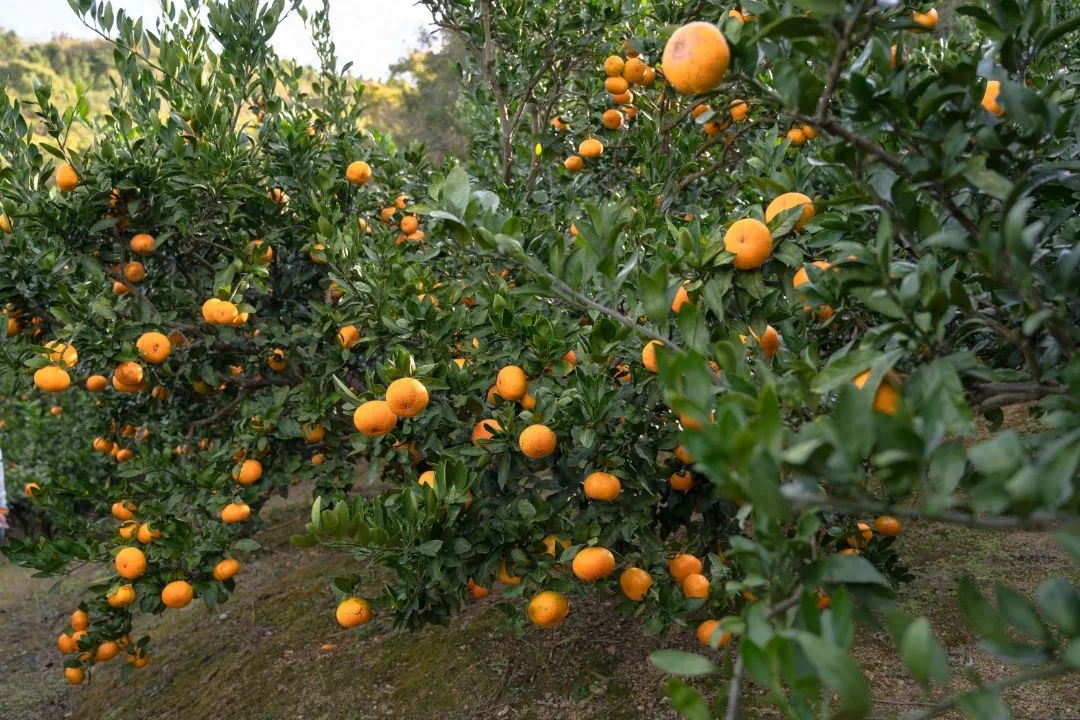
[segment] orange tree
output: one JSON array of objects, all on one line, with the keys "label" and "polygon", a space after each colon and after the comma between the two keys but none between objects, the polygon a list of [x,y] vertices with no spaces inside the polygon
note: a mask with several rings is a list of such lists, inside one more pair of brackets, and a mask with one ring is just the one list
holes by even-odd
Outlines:
[{"label": "orange tree", "polygon": [[[367,562],[334,583],[339,622],[351,628],[388,613],[404,628],[442,620],[498,580],[511,623],[554,627],[571,611],[565,596],[611,591],[654,632],[691,624],[704,644],[729,648],[731,681],[710,706],[677,679],[668,684],[673,703],[688,717],[736,716],[745,675],[767,688],[790,717],[865,717],[871,706],[865,679],[848,655],[855,613],[883,611],[905,665],[923,685],[948,682],[948,665],[928,623],[891,608],[892,588],[906,577],[895,546],[905,516],[1000,527],[1057,525],[1061,547],[1080,557],[1076,525],[1077,410],[1076,83],[1067,4],[996,2],[951,13],[870,1],[745,2],[741,12],[712,2],[427,2],[471,53],[461,111],[473,133],[467,165],[429,169],[420,150],[355,131],[360,94],[337,76],[325,9],[310,18],[324,70],[311,88],[265,48],[285,6],[188,1],[152,33],[96,2],[73,5],[117,45],[119,88],[108,118],[86,118],[79,103],[61,114],[41,87],[34,112],[55,142],[33,145],[19,104],[4,105],[4,300],[13,333],[3,355],[17,374],[7,396],[104,375],[111,387],[96,395],[73,386],[63,396],[100,424],[80,441],[118,444],[127,455],[54,473],[31,500],[60,520],[59,539],[13,542],[8,557],[51,573],[116,555],[117,578],[88,588],[89,626],[62,637],[71,681],[130,630],[133,611],[160,612],[197,596],[210,605],[228,598],[234,553],[254,549],[260,503],[305,478],[316,484],[312,521],[295,543],[345,545]],[[1036,667],[929,709],[993,714],[1000,688],[1076,667],[1076,589],[1059,577],[1042,584],[1034,602],[1003,586],[991,604],[970,581],[957,598],[974,630],[1004,659]],[[1017,402],[1034,403],[1044,430],[971,443],[976,418]],[[710,659],[664,652],[655,661],[678,675],[721,671]],[[62,144],[71,122],[96,124],[96,145],[76,158]],[[371,562],[393,570],[380,599],[353,597]],[[352,492],[356,461],[386,489],[373,498]],[[128,646],[132,664],[145,663],[148,638]]]}]

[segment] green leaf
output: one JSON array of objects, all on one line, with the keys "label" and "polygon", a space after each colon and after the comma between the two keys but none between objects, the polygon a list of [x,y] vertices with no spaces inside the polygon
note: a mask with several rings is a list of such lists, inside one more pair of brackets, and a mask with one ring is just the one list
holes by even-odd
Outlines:
[{"label": "green leaf", "polygon": [[1023,634],[1036,639],[1047,644],[1051,639],[1051,635],[1039,616],[1031,602],[1023,595],[1010,587],[997,583],[994,588],[999,612],[1005,620]]},{"label": "green leaf", "polygon": [[887,579],[864,557],[860,555],[830,555],[825,561],[821,569],[820,582],[834,584],[869,584],[878,585],[886,588],[891,587]]},{"label": "green leaf", "polygon": [[1052,537],[1059,547],[1067,553],[1075,563],[1080,564],[1080,531],[1076,530],[1061,530],[1050,533]]},{"label": "green leaf", "polygon": [[675,709],[685,718],[689,720],[712,720],[712,715],[707,704],[699,692],[677,678],[669,678],[666,685],[666,693]]},{"label": "green leaf", "polygon": [[1073,638],[1080,634],[1080,600],[1073,585],[1065,577],[1055,577],[1045,581],[1039,585],[1036,595],[1039,606],[1048,620],[1058,626],[1067,637]]},{"label": "green leaf", "polygon": [[1003,704],[998,695],[989,690],[984,689],[967,693],[959,698],[957,705],[971,720],[1008,720],[1012,717],[1009,711]]},{"label": "green leaf", "polygon": [[431,540],[420,545],[415,548],[416,552],[424,556],[433,557],[437,556],[443,545],[443,540]]},{"label": "green leaf", "polygon": [[826,642],[822,638],[807,632],[800,632],[793,633],[807,660],[817,673],[823,683],[840,696],[840,704],[830,716],[835,720],[853,720],[865,717],[873,707],[867,680],[857,665],[844,649]]},{"label": "green leaf", "polygon": [[958,600],[962,612],[968,625],[980,636],[1000,644],[1005,645],[1009,643],[1003,622],[996,611],[974,584],[970,577],[964,577],[960,582],[958,592]]},{"label": "green leaf", "polygon": [[899,646],[902,661],[922,687],[927,687],[931,679],[944,683],[948,682],[949,671],[947,655],[934,635],[928,620],[924,618],[917,618],[908,625],[901,639]]},{"label": "green leaf", "polygon": [[698,654],[675,650],[659,650],[649,654],[649,660],[660,669],[666,673],[683,676],[697,676],[713,674],[719,671],[719,667],[709,659]]},{"label": "green leaf", "polygon": [[235,542],[233,546],[234,549],[242,552],[253,552],[261,549],[261,545],[253,539],[249,538],[242,538]]}]

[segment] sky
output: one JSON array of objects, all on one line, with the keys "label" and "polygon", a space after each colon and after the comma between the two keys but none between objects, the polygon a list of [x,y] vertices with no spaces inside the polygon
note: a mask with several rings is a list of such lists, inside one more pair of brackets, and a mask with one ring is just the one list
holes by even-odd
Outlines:
[{"label": "sky", "polygon": [[[354,63],[351,73],[367,79],[386,80],[389,66],[418,46],[420,33],[432,31],[431,17],[427,9],[411,0],[330,0],[332,30],[340,61]],[[43,41],[60,34],[76,37],[94,37],[93,33],[84,26],[65,0],[0,0],[0,28],[16,31],[24,40]],[[274,37],[273,43],[279,55],[314,66],[316,59],[308,34],[301,20],[294,15],[289,17]],[[114,9],[123,8],[131,17],[142,16],[146,26],[151,27],[159,14],[160,0],[112,0]],[[321,6],[321,0],[305,0],[305,6],[312,10]]]}]

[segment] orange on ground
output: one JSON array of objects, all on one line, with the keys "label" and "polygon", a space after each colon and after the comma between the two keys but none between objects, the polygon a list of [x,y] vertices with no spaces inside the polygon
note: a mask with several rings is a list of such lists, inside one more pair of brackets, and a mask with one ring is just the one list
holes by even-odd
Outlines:
[{"label": "orange on ground", "polygon": [[146,557],[141,549],[133,547],[124,547],[117,555],[114,562],[115,568],[118,574],[122,577],[129,580],[133,580],[139,577],[145,572],[147,565]]},{"label": "orange on ground", "polygon": [[390,383],[386,391],[386,401],[390,411],[399,417],[415,417],[427,407],[429,399],[429,394],[425,385],[417,379],[410,377],[396,379]]},{"label": "orange on ground", "polygon": [[615,559],[610,550],[602,547],[586,547],[579,551],[575,556],[572,562],[572,570],[575,576],[586,582],[592,582],[607,577],[615,570]]},{"label": "orange on ground", "polygon": [[647,594],[653,582],[652,576],[646,571],[637,567],[629,567],[621,573],[619,581],[621,590],[626,597],[635,602],[639,602],[643,600]]},{"label": "orange on ground", "polygon": [[731,57],[727,41],[715,25],[705,22],[691,22],[677,29],[666,43],[662,58],[662,67],[665,78],[678,92],[686,94],[701,94],[713,89],[720,81],[727,69]]},{"label": "orange on ground", "polygon": [[378,437],[388,434],[396,425],[398,418],[390,409],[388,403],[383,400],[372,400],[359,405],[354,412],[353,419],[354,425],[359,432],[369,437]]},{"label": "orange on ground", "polygon": [[681,553],[676,555],[669,560],[668,565],[669,572],[672,578],[677,584],[681,584],[686,577],[694,573],[701,573],[703,566],[702,562],[696,557],[685,553]]},{"label": "orange on ground", "polygon": [[524,455],[532,459],[538,459],[546,457],[554,452],[557,439],[555,433],[546,425],[539,423],[526,427],[520,434],[518,440],[519,447]]},{"label": "orange on ground", "polygon": [[621,492],[621,482],[615,475],[602,471],[597,471],[588,475],[584,481],[584,494],[591,499],[601,501],[611,501],[617,498]]},{"label": "orange on ground", "polygon": [[530,620],[540,628],[549,628],[557,626],[565,620],[569,610],[568,602],[564,594],[554,591],[543,591],[532,598],[527,607],[527,613]]},{"label": "orange on ground", "polygon": [[801,206],[801,215],[794,225],[795,230],[802,230],[808,221],[815,216],[815,208],[810,198],[802,193],[789,192],[780,195],[770,202],[765,211],[765,222],[769,223],[778,215],[794,207]]},{"label": "orange on ground", "polygon": [[749,270],[760,268],[771,255],[773,244],[771,234],[767,226],[760,221],[752,218],[744,218],[733,223],[725,235],[724,242],[725,250],[735,255],[733,262],[734,267],[741,270]]}]

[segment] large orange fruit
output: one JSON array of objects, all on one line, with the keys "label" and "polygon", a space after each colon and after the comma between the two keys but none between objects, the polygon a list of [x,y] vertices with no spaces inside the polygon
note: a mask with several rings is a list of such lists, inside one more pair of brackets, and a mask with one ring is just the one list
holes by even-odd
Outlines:
[{"label": "large orange fruit", "polygon": [[681,585],[686,577],[694,573],[700,573],[703,568],[703,564],[697,557],[684,553],[676,555],[670,559],[668,564],[669,572],[672,578],[676,583]]},{"label": "large orange fruit", "polygon": [[727,69],[730,58],[730,52],[726,39],[715,25],[705,22],[691,22],[677,29],[671,36],[665,46],[662,58],[662,68],[666,79],[679,93],[698,94],[710,91],[719,83]]},{"label": "large orange fruit", "polygon": [[165,585],[161,592],[161,597],[162,601],[168,608],[177,609],[182,608],[189,604],[194,596],[193,588],[186,580],[175,580]]},{"label": "large orange fruit", "polygon": [[760,221],[752,218],[744,218],[733,223],[725,235],[724,242],[725,250],[734,254],[733,266],[741,270],[750,270],[760,268],[771,255],[773,244],[771,234],[767,226]]},{"label": "large orange fruit", "polygon": [[369,181],[372,175],[372,170],[368,163],[363,161],[354,161],[347,166],[346,173],[346,177],[349,182],[358,185],[362,185]]},{"label": "large orange fruit", "polygon": [[626,597],[635,602],[639,602],[644,599],[653,582],[652,576],[646,571],[637,567],[629,567],[620,576],[620,586],[623,593]]},{"label": "large orange fruit", "polygon": [[390,411],[399,417],[415,417],[427,407],[429,399],[429,394],[425,385],[417,379],[410,377],[395,379],[388,387],[386,393],[386,401]]},{"label": "large orange fruit", "polygon": [[591,499],[601,501],[611,501],[617,498],[621,492],[621,483],[618,477],[610,473],[602,471],[597,471],[588,475],[584,481],[584,493]]},{"label": "large orange fruit", "polygon": [[76,188],[80,181],[79,175],[73,166],[66,164],[61,166],[57,169],[56,176],[56,184],[58,189],[62,192],[70,192]]},{"label": "large orange fruit", "polygon": [[140,358],[149,363],[157,365],[163,363],[167,358],[171,351],[171,343],[165,335],[159,332],[146,332],[138,338],[136,345]]},{"label": "large orange fruit", "polygon": [[546,457],[554,452],[556,445],[556,435],[547,425],[537,423],[526,427],[520,434],[518,440],[519,447],[524,455],[532,459],[538,459]]},{"label": "large orange fruit", "polygon": [[497,375],[495,388],[499,396],[508,401],[519,401],[525,396],[528,390],[527,376],[521,367],[514,365],[509,365],[500,369]]},{"label": "large orange fruit", "polygon": [[357,407],[353,417],[354,425],[358,431],[369,437],[378,437],[388,434],[396,425],[398,418],[392,411],[385,400],[372,400],[364,403]]},{"label": "large orange fruit", "polygon": [[814,205],[809,197],[801,193],[789,192],[780,195],[770,202],[765,211],[765,223],[771,222],[773,218],[787,210],[801,205],[801,215],[794,225],[794,230],[801,230],[810,219],[814,217],[815,211]]},{"label": "large orange fruit", "polygon": [[67,389],[70,385],[70,377],[68,373],[60,367],[54,366],[47,366],[37,370],[34,374],[34,384],[40,389],[46,392],[60,392]]},{"label": "large orange fruit", "polygon": [[493,438],[495,432],[500,432],[502,429],[500,423],[494,419],[485,419],[476,423],[471,434],[471,440],[474,445],[481,446],[485,444]]},{"label": "large orange fruit", "polygon": [[591,582],[605,578],[615,570],[615,559],[610,550],[602,547],[586,547],[579,551],[575,556],[572,563],[572,569],[575,576],[584,581]]},{"label": "large orange fruit", "polygon": [[[895,386],[897,382],[895,374],[890,371],[879,385],[873,400],[873,409],[877,412],[888,415],[894,415],[901,395]],[[854,379],[854,385],[861,390],[870,376],[870,370],[866,370]]]},{"label": "large orange fruit", "polygon": [[250,517],[251,513],[251,508],[245,503],[229,503],[223,507],[220,513],[221,520],[226,524],[230,524],[242,522]]},{"label": "large orange fruit", "polygon": [[549,628],[557,626],[565,620],[569,610],[569,605],[565,596],[561,593],[549,590],[541,592],[532,598],[527,607],[527,613],[530,620],[540,628]]},{"label": "large orange fruit", "polygon": [[118,574],[125,579],[132,580],[137,578],[145,572],[147,565],[146,557],[141,549],[133,547],[124,547],[117,555],[115,559],[115,568]]}]

